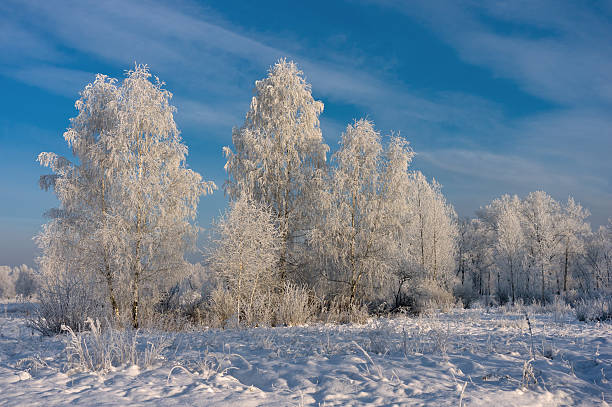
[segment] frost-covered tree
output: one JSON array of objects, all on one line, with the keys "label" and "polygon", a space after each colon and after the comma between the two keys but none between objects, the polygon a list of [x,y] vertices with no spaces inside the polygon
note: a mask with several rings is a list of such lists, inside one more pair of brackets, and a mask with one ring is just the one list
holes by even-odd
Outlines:
[{"label": "frost-covered tree", "polygon": [[406,237],[406,225],[413,214],[410,209],[408,168],[414,154],[407,141],[399,136],[392,136],[385,149],[382,144],[380,136],[370,121],[362,119],[348,126],[342,137],[339,149],[332,158],[332,165],[327,189],[320,194],[320,219],[311,234],[310,242],[323,259],[327,261],[322,271],[326,280],[340,285],[340,292],[347,295],[349,302],[384,298],[393,284],[399,288],[393,288],[397,303],[403,286],[414,274],[414,262],[408,249],[410,242]]},{"label": "frost-covered tree", "polygon": [[239,322],[249,325],[265,321],[261,314],[269,311],[273,304],[269,301],[275,287],[279,287],[278,261],[282,246],[281,236],[275,225],[276,218],[269,209],[248,199],[245,195],[230,203],[230,208],[216,225],[216,235],[213,242],[215,246],[208,257],[212,269],[222,282],[221,289],[226,290],[229,297],[224,304],[230,306],[232,310],[222,310],[236,316]]},{"label": "frost-covered tree", "polygon": [[384,154],[385,159],[382,171],[380,196],[381,194],[382,221],[388,229],[386,240],[387,247],[385,251],[387,267],[392,277],[396,279],[397,288],[395,290],[395,305],[400,306],[403,302],[402,293],[406,284],[410,284],[415,281],[419,273],[418,262],[409,248],[412,242],[410,232],[408,228],[415,214],[410,195],[410,174],[408,170],[415,153],[410,147],[408,141],[398,136],[392,136]]},{"label": "frost-covered tree", "polygon": [[119,311],[116,293],[117,289],[118,259],[112,244],[117,229],[114,216],[109,210],[112,205],[113,193],[108,171],[112,166],[106,140],[117,132],[119,91],[115,80],[102,75],[97,75],[95,81],[85,87],[75,105],[80,114],[71,119],[71,127],[63,134],[78,162],[75,166],[66,159],[51,153],[41,153],[38,158],[40,163],[51,168],[54,174],[41,176],[40,184],[43,189],[53,188],[61,204],[60,208],[51,210],[47,213],[51,220],[37,240],[43,250],[41,273],[58,273],[60,269],[66,269],[67,262],[80,273],[95,271],[105,282],[105,288],[113,314],[118,317]]},{"label": "frost-covered tree", "polygon": [[[493,201],[484,211],[486,215],[485,217],[493,231],[494,240],[492,245],[499,273],[504,275],[503,280],[507,281],[510,289],[510,297],[513,305],[516,299],[516,289],[518,273],[521,270],[524,256],[524,237],[522,223],[521,202],[517,195],[511,196],[505,195]],[[497,288],[499,293],[501,288],[499,285]]]},{"label": "frost-covered tree", "polygon": [[466,218],[459,218],[457,222],[457,269],[456,274],[459,279],[462,286],[466,285],[466,277],[470,277],[467,272],[468,270],[469,252],[471,248],[471,241],[469,231],[470,223],[470,219]]},{"label": "frost-covered tree", "polygon": [[410,228],[412,235],[412,250],[414,258],[418,259],[419,263],[426,274],[425,278],[448,289],[452,288],[452,280],[454,275],[457,245],[456,245],[458,232],[455,212],[451,205],[447,203],[445,198],[441,191],[441,186],[434,179],[430,184],[422,173],[418,171],[412,174],[409,186],[409,194],[414,212]]},{"label": "frost-covered tree", "polygon": [[10,266],[0,266],[0,298],[12,298],[16,296],[15,289],[15,282],[17,277]]},{"label": "frost-covered tree", "polygon": [[342,291],[349,296],[351,304],[356,302],[358,291],[368,278],[374,278],[374,274],[383,272],[385,268],[385,252],[388,229],[384,223],[384,212],[380,193],[383,152],[379,133],[375,130],[372,122],[362,119],[348,126],[342,136],[339,149],[331,159],[335,165],[331,171],[329,188],[321,194],[320,204],[322,209],[323,217],[311,233],[311,243],[331,264],[323,271],[327,280],[341,284],[345,287]]},{"label": "frost-covered tree", "polygon": [[610,292],[612,289],[612,219],[607,226],[600,226],[598,230],[587,237],[584,246],[584,251],[577,268],[578,272],[578,289],[582,292],[588,294],[596,292]]},{"label": "frost-covered tree", "polygon": [[235,199],[243,195],[270,208],[273,212],[284,243],[280,256],[281,275],[285,276],[289,266],[295,266],[298,258],[297,247],[304,241],[312,220],[311,216],[317,203],[316,198],[322,185],[328,147],[323,141],[319,123],[319,116],[323,109],[323,103],[312,98],[310,86],[305,80],[295,63],[280,59],[270,70],[266,78],[255,83],[255,94],[243,125],[233,130],[233,150],[229,147],[223,148],[228,161],[225,166],[229,178],[225,186],[230,198]]},{"label": "frost-covered tree", "polygon": [[118,130],[117,136],[112,138],[110,147],[114,165],[111,172],[123,188],[119,195],[119,206],[123,233],[119,237],[125,243],[121,246],[123,258],[127,261],[131,291],[131,305],[132,323],[137,327],[139,322],[139,304],[142,293],[153,293],[173,282],[185,266],[184,253],[195,241],[198,228],[193,225],[200,196],[211,192],[215,186],[212,182],[204,182],[199,174],[187,168],[185,162],[188,150],[182,141],[173,117],[175,109],[170,103],[171,93],[163,88],[163,83],[158,80],[150,82],[151,75],[146,67],[139,66],[128,74],[121,87]]},{"label": "frost-covered tree", "polygon": [[[479,219],[487,226],[489,243],[493,249],[493,257],[497,270],[499,282],[496,289],[501,298],[509,293],[514,300],[518,296],[528,299],[537,298],[544,301],[553,294],[559,295],[571,289],[573,283],[570,277],[575,269],[577,287],[588,291],[589,284],[586,280],[590,267],[585,265],[592,262],[588,258],[598,257],[599,250],[587,250],[584,259],[585,242],[590,234],[590,225],[584,220],[589,216],[589,212],[571,198],[563,205],[542,191],[537,191],[529,194],[525,199],[521,200],[516,196],[503,195],[478,212]],[[508,282],[508,292],[504,286]]]},{"label": "frost-covered tree", "polygon": [[562,283],[558,282],[558,287],[557,294],[568,291],[568,282],[569,272],[572,267],[572,263],[576,257],[581,255],[584,251],[584,241],[591,231],[590,225],[584,220],[590,215],[589,211],[585,209],[571,197],[569,197],[567,203],[562,209],[560,224],[558,226],[560,235],[562,252],[561,259],[563,272]]},{"label": "frost-covered tree", "polygon": [[471,220],[466,226],[465,251],[466,260],[464,264],[476,287],[479,295],[486,296],[488,305],[493,291],[491,274],[494,263],[494,232],[486,222],[479,218]]},{"label": "frost-covered tree", "polygon": [[[183,143],[173,118],[174,108],[170,103],[171,95],[157,78],[153,82],[147,66],[136,66],[118,87],[115,80],[98,74],[94,83],[87,85],[76,104],[79,115],[71,121],[71,126],[64,135],[76,158],[74,162],[51,153],[40,153],[39,162],[53,171],[52,175],[41,177],[41,187],[53,187],[60,203],[60,208],[47,212],[51,219],[36,239],[44,254],[40,258],[41,272],[46,275],[71,274],[70,281],[80,274],[87,280],[103,282],[103,290],[114,315],[118,317],[122,308],[129,308],[131,321],[136,328],[140,322],[140,304],[143,297],[151,299],[173,281],[185,265],[183,255],[194,241],[197,231],[193,224],[199,197],[212,191],[214,183],[202,181],[201,176],[185,166],[187,148]],[[83,275],[93,271],[95,275],[90,278]]]},{"label": "frost-covered tree", "polygon": [[550,289],[553,270],[552,266],[555,260],[560,254],[560,245],[561,235],[559,229],[561,209],[560,204],[543,191],[536,191],[529,194],[523,202],[522,208],[524,225],[524,231],[527,248],[527,253],[531,268],[539,274],[540,286],[540,300],[545,302],[547,293],[547,285]]},{"label": "frost-covered tree", "polygon": [[16,274],[15,287],[15,294],[27,298],[32,297],[36,293],[38,284],[35,278],[35,271],[29,267],[24,264],[20,266],[15,268],[14,273]]}]

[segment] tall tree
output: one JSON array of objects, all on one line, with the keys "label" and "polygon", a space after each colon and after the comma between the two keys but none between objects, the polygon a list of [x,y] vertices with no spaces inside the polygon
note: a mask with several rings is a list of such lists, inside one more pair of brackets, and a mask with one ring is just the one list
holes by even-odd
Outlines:
[{"label": "tall tree", "polygon": [[60,202],[60,208],[46,212],[51,219],[37,239],[43,251],[41,272],[55,275],[62,269],[82,274],[93,270],[104,283],[113,316],[119,317],[119,308],[117,294],[121,260],[113,246],[117,229],[116,219],[111,211],[114,191],[109,171],[112,165],[107,140],[117,134],[119,90],[116,85],[116,80],[103,75],[97,75],[95,81],[85,87],[75,105],[79,114],[70,120],[71,124],[64,137],[77,161],[73,163],[53,153],[41,153],[37,160],[43,165],[51,168],[53,174],[40,176],[40,187],[46,190],[53,187]]},{"label": "tall tree", "polygon": [[323,143],[319,122],[319,116],[323,109],[323,103],[312,98],[310,85],[306,82],[295,63],[281,59],[269,70],[268,77],[255,83],[255,94],[243,125],[233,130],[232,138],[234,150],[229,147],[223,148],[228,161],[225,166],[229,178],[225,186],[230,198],[235,199],[243,195],[272,209],[284,242],[280,257],[280,271],[285,276],[288,266],[294,265],[297,257],[294,251],[295,245],[303,242],[310,226],[309,221],[318,191],[322,186],[328,146]]},{"label": "tall tree", "polygon": [[578,288],[584,293],[608,291],[612,289],[612,220],[610,220],[607,226],[600,226],[597,231],[588,236],[586,240],[583,254],[578,269],[580,273],[580,277],[578,283]]},{"label": "tall tree", "polygon": [[510,292],[512,304],[514,304],[516,299],[516,290],[517,272],[521,269],[524,250],[524,236],[521,221],[521,202],[517,195],[512,197],[505,195],[495,201],[488,207],[491,213],[492,226],[495,233],[494,249],[500,271],[505,274],[510,286]]},{"label": "tall tree", "polygon": [[73,163],[52,153],[40,153],[39,161],[53,170],[54,174],[40,178],[43,188],[53,186],[60,203],[60,208],[49,212],[53,219],[43,230],[38,239],[43,251],[41,266],[52,270],[71,268],[83,273],[92,265],[104,279],[114,314],[118,315],[121,302],[113,293],[118,286],[129,293],[130,314],[133,327],[139,327],[142,293],[152,294],[164,289],[185,265],[184,253],[193,243],[198,230],[193,224],[200,195],[212,192],[215,183],[203,181],[200,175],[186,167],[187,147],[183,144],[173,117],[175,109],[170,103],[171,95],[157,78],[152,82],[147,66],[136,66],[118,88],[115,81],[99,75],[93,84],[88,85],[76,105],[79,113],[64,136],[77,159]]},{"label": "tall tree", "polygon": [[566,205],[563,206],[562,211],[561,220],[559,225],[561,242],[563,253],[561,257],[563,271],[562,284],[558,284],[558,295],[561,291],[566,292],[568,288],[568,279],[571,262],[578,256],[584,252],[584,241],[591,231],[590,225],[584,220],[590,215],[589,211],[583,208],[580,204],[576,203],[572,197],[569,197]]},{"label": "tall tree", "polygon": [[332,168],[329,188],[322,195],[321,204],[323,211],[323,218],[311,234],[311,242],[317,250],[332,261],[332,267],[325,269],[327,280],[345,285],[351,303],[355,302],[364,279],[384,270],[384,261],[385,235],[388,231],[383,223],[384,217],[380,188],[383,159],[383,151],[379,133],[375,130],[372,122],[362,119],[348,126],[342,136],[339,149],[331,159],[336,165]]},{"label": "tall tree", "polygon": [[410,174],[408,170],[415,153],[410,147],[408,141],[398,135],[393,135],[384,153],[384,164],[382,170],[380,193],[382,213],[382,221],[388,231],[385,237],[387,241],[387,247],[384,254],[387,258],[387,267],[390,272],[390,277],[395,278],[397,282],[397,287],[395,293],[395,306],[399,306],[403,303],[402,292],[406,283],[413,283],[418,275],[419,269],[417,260],[410,249],[411,242],[411,235],[408,228],[413,220],[415,212],[410,194]]},{"label": "tall tree", "polygon": [[441,191],[441,186],[434,179],[430,184],[422,173],[417,171],[411,174],[409,186],[409,195],[415,212],[409,230],[412,236],[412,251],[426,274],[425,278],[436,283],[442,287],[449,289],[454,275],[458,233],[455,210],[447,202]]},{"label": "tall tree", "polygon": [[540,276],[540,298],[543,303],[546,299],[547,289],[547,282],[551,277],[551,267],[555,259],[559,256],[560,241],[561,236],[559,232],[559,228],[561,209],[560,204],[543,191],[536,191],[529,194],[523,202],[522,209],[523,215],[525,236],[527,245],[528,254],[533,269],[537,270]]}]

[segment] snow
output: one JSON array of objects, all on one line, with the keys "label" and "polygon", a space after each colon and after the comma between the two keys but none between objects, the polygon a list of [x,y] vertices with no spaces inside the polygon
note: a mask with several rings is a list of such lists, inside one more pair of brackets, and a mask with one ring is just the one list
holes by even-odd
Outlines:
[{"label": "snow", "polygon": [[[0,304],[0,406],[101,405],[105,406],[144,405],[192,405],[288,406],[315,405],[426,405],[511,406],[604,405],[612,399],[612,325],[605,323],[578,322],[572,314],[529,314],[533,335],[532,341],[524,314],[517,311],[460,310],[422,317],[373,318],[365,325],[317,325],[297,327],[257,328],[242,330],[205,330],[177,333],[139,332],[140,346],[168,341],[159,358],[139,366],[122,366],[103,374],[70,369],[65,350],[67,336],[42,337],[26,326],[31,304],[11,302]],[[523,381],[524,371],[532,372],[538,384]],[[529,363],[532,343],[535,359]]]}]

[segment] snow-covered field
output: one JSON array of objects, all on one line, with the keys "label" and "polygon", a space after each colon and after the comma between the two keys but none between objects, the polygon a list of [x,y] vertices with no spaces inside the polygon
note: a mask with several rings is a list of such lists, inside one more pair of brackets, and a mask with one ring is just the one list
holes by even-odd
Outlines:
[{"label": "snow-covered field", "polygon": [[[318,325],[282,328],[259,328],[244,330],[210,330],[175,334],[139,332],[140,366],[123,366],[102,374],[78,370],[68,363],[66,348],[68,335],[45,339],[26,326],[27,303],[0,304],[0,406],[97,405],[267,405],[284,406],[317,405],[431,405],[508,406],[607,405],[612,399],[612,330],[611,324],[577,322],[572,314],[529,314],[533,338],[524,314],[516,312],[465,310],[418,318],[373,319],[365,325]],[[530,362],[532,346],[536,359]]]}]

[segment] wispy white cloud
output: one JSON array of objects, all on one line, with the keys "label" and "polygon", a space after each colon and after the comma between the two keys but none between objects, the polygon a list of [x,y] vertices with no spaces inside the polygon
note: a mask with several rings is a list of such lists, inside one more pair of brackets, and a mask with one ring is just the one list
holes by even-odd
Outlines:
[{"label": "wispy white cloud", "polygon": [[[281,56],[294,58],[312,83],[315,94],[336,102],[353,104],[384,122],[391,123],[399,116],[408,120],[410,127],[423,123],[460,127],[466,127],[466,132],[473,131],[474,126],[492,125],[496,116],[490,103],[471,95],[441,94],[427,97],[405,87],[378,79],[376,73],[355,69],[348,60],[323,61],[303,55],[296,55],[263,43],[241,32],[239,27],[228,28],[223,26],[229,24],[220,20],[218,24],[208,21],[213,18],[208,12],[189,3],[170,6],[155,2],[136,3],[96,2],[83,1],[77,3],[24,1],[15,4],[12,14],[1,18],[19,20],[19,15],[28,14],[41,34],[36,40],[44,44],[44,36],[49,37],[48,49],[52,49],[55,42],[122,67],[130,66],[134,61],[149,63],[154,71],[171,79],[186,99],[205,98],[200,104],[231,109],[235,106],[226,106],[228,99],[243,97],[245,88],[251,90],[254,79],[261,76],[263,70]],[[27,77],[23,68],[7,75],[45,86],[45,79],[58,73],[51,66],[36,67],[41,78]],[[211,108],[205,108],[199,115],[185,114],[202,123],[216,125],[234,115],[234,110],[229,115],[207,114]],[[490,120],[473,120],[484,107]],[[188,112],[195,112],[192,103],[185,106]],[[51,91],[50,85],[42,87]],[[59,56],[56,63],[61,64]]]},{"label": "wispy white cloud", "polygon": [[565,105],[591,105],[601,103],[612,104],[612,44],[609,40],[612,36],[612,16],[609,11],[586,7],[584,3],[561,2],[552,0],[539,1],[485,2],[462,1],[458,2],[433,2],[427,1],[403,2],[390,0],[381,2],[427,24],[458,51],[460,56],[468,62],[490,68],[494,74],[514,80],[527,91],[548,100]]},{"label": "wispy white cloud", "polygon": [[[387,77],[377,67],[352,63],[351,59],[325,49],[308,49],[244,29],[219,17],[214,11],[188,1],[166,4],[156,1],[134,2],[105,1],[49,2],[7,0],[0,7],[0,47],[6,60],[0,74],[70,97],[93,77],[73,65],[71,55],[78,52],[119,72],[135,62],[148,63],[176,95],[179,125],[203,128],[202,137],[220,145],[230,144],[231,125],[240,125],[250,99],[254,80],[263,76],[266,68],[282,55],[295,59],[313,85],[314,95],[327,101],[355,106],[355,118],[367,114],[384,130],[400,130],[435,171],[464,176],[463,184],[483,178],[509,188],[519,184],[582,191],[593,207],[599,205],[612,213],[610,201],[610,165],[604,151],[611,151],[609,108],[612,103],[612,57],[609,41],[612,31],[604,16],[588,11],[576,11],[569,4],[520,2],[492,3],[382,2],[429,26],[467,62],[488,68],[496,76],[512,79],[525,91],[559,105],[559,109],[518,118],[507,118],[503,101],[491,101],[477,95],[434,89],[419,90]],[[345,124],[323,116],[322,125],[328,139],[337,139]]]}]

